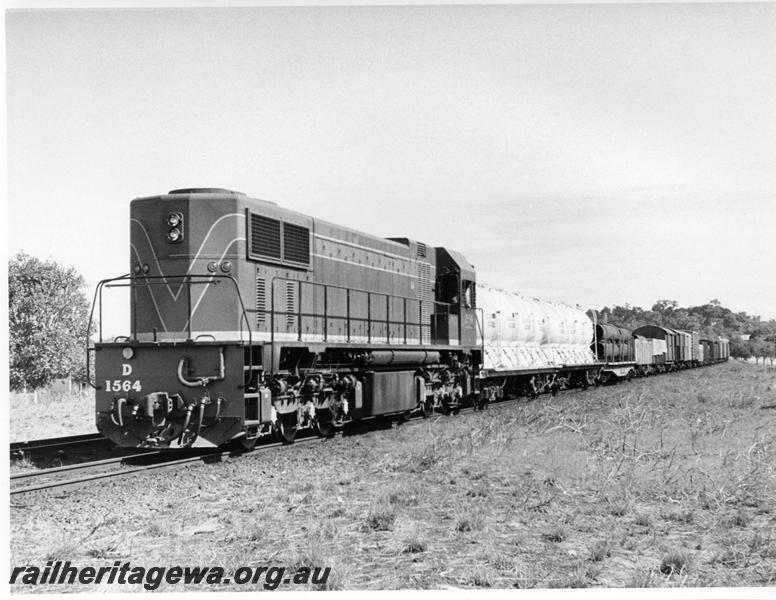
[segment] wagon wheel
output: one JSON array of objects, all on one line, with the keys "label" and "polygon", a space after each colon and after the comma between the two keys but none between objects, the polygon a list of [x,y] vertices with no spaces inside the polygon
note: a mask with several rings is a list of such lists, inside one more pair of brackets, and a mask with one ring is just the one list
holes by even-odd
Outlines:
[{"label": "wagon wheel", "polygon": [[298,426],[296,412],[284,414],[279,414],[274,429],[275,436],[278,441],[284,444],[290,444],[294,442]]},{"label": "wagon wheel", "polygon": [[461,407],[460,399],[453,403],[453,405],[451,408],[451,412],[453,415],[457,415],[460,413]]},{"label": "wagon wheel", "polygon": [[590,371],[585,371],[585,375],[584,375],[586,386],[584,387],[591,386],[595,386],[597,382],[596,381],[596,377],[595,372],[591,377],[591,375]]},{"label": "wagon wheel", "polygon": [[538,395],[538,388],[535,377],[532,377],[529,381],[528,386],[528,390],[530,399],[536,399]]},{"label": "wagon wheel", "polygon": [[313,423],[316,432],[320,437],[327,438],[333,437],[335,432],[333,422],[333,416],[330,409],[318,409],[315,413],[315,417]]}]

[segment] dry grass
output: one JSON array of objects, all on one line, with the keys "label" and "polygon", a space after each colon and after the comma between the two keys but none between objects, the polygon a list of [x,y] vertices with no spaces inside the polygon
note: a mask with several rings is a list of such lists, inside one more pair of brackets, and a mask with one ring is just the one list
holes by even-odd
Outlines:
[{"label": "dry grass", "polygon": [[62,436],[96,433],[94,410],[94,397],[91,389],[85,392],[69,394],[65,393],[52,393],[43,391],[38,394],[38,401],[34,402],[32,394],[10,393],[9,397],[10,429],[10,441],[24,441]]},{"label": "dry grass", "polygon": [[[776,411],[760,408],[776,402],[775,371],[736,362],[723,365],[492,408],[483,412],[414,422],[398,428],[246,457],[237,460],[103,486],[99,495],[86,488],[61,495],[24,498],[12,508],[12,564],[41,563],[51,554],[100,567],[117,555],[138,565],[219,564],[232,571],[240,565],[331,565],[330,589],[517,588],[696,586],[767,586],[776,584]],[[181,586],[161,586],[163,591],[181,590]]]}]

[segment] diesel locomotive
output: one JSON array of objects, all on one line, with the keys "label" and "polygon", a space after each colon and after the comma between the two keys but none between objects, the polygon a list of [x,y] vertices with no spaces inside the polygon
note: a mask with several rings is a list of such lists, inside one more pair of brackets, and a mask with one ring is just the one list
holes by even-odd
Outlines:
[{"label": "diesel locomotive", "polygon": [[119,445],[167,448],[222,444],[235,439],[248,446],[272,431],[282,442],[292,442],[299,428],[310,427],[328,437],[340,423],[371,416],[457,408],[463,398],[471,396],[483,358],[482,336],[478,329],[475,269],[454,249],[432,247],[410,238],[383,239],[314,218],[240,193],[218,189],[186,189],[132,201],[130,211],[131,273],[98,283],[95,304],[101,308],[103,291],[113,287],[129,287],[131,335],[93,344],[97,430]]},{"label": "diesel locomotive", "polygon": [[[460,252],[404,237],[383,238],[360,232],[228,190],[194,188],[132,200],[130,207],[130,273],[98,283],[91,315],[98,324],[98,340],[87,345],[87,369],[96,393],[96,429],[119,446],[166,448],[218,446],[233,442],[250,448],[260,437],[271,434],[288,444],[306,427],[327,438],[346,423],[374,416],[457,411],[464,403],[479,407],[506,395],[529,395],[670,369],[683,364],[673,354],[679,334],[648,330],[632,332],[594,324],[580,308],[516,294],[477,281],[474,268]],[[130,335],[105,340],[102,329],[103,295],[114,288],[124,288],[130,298]],[[687,342],[688,362],[692,352],[705,347],[700,339]]]}]

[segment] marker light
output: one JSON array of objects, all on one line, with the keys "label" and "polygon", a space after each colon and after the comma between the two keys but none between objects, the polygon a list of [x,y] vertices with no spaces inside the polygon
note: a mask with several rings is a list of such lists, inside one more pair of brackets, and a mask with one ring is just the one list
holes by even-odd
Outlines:
[{"label": "marker light", "polygon": [[124,347],[122,350],[122,355],[124,359],[128,360],[133,358],[134,354],[134,350],[130,347]]},{"label": "marker light", "polygon": [[135,264],[135,266],[133,267],[133,271],[135,275],[140,274],[141,270],[141,268],[139,264]]},{"label": "marker light", "polygon": [[182,217],[180,213],[173,212],[168,215],[166,221],[167,225],[172,228],[179,226],[182,220]]},{"label": "marker light", "polygon": [[169,242],[174,243],[181,242],[182,236],[181,230],[177,228],[172,228],[167,234],[167,238]]},{"label": "marker light", "polygon": [[208,263],[207,267],[208,271],[212,273],[216,272],[218,267],[218,263],[214,261]]},{"label": "marker light", "polygon": [[224,273],[228,273],[230,272],[232,267],[231,262],[227,261],[226,261],[221,264],[221,269]]}]

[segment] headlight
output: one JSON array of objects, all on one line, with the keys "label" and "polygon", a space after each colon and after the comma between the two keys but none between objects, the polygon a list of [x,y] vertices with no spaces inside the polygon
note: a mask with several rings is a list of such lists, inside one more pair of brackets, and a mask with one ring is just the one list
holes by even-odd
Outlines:
[{"label": "headlight", "polygon": [[122,350],[122,355],[124,359],[129,360],[134,357],[134,352],[133,348],[129,347],[124,347]]},{"label": "headlight", "polygon": [[232,267],[231,262],[227,261],[226,261],[221,264],[221,269],[224,273],[228,273],[230,272]]},{"label": "headlight", "polygon": [[181,212],[169,212],[164,222],[169,229],[166,238],[168,243],[180,243],[183,239],[184,235],[183,232],[184,228],[183,215]]}]

